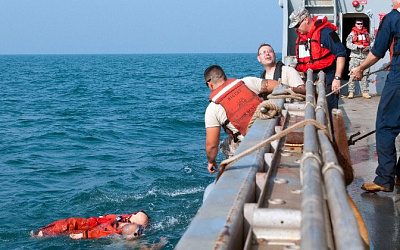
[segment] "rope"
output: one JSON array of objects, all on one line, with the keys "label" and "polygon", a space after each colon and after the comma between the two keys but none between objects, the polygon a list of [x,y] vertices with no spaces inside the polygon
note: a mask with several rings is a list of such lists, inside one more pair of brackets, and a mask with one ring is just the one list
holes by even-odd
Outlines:
[{"label": "rope", "polygon": [[299,94],[300,93],[295,93],[292,89],[288,88],[284,90],[280,93],[274,93],[267,96],[268,99],[279,99],[288,98],[295,99],[300,101],[304,101],[305,99],[305,95]]},{"label": "rope", "polygon": [[281,138],[285,136],[291,132],[299,128],[301,128],[307,125],[312,125],[316,127],[318,129],[322,130],[326,133],[328,133],[327,130],[326,126],[323,125],[312,119],[308,119],[301,121],[292,125],[276,134],[273,135],[267,139],[244,151],[239,154],[235,155],[232,157],[221,162],[219,166],[219,171],[216,179],[216,183],[225,170],[227,168],[231,165],[228,165],[251,153],[266,145],[271,142]]},{"label": "rope", "polygon": [[[390,64],[389,64],[384,67],[375,71],[368,73],[364,75],[363,76],[363,77],[367,76],[367,77],[371,75],[382,71],[386,71],[390,66]],[[327,97],[335,93],[337,91],[331,91],[333,92],[331,92],[327,94],[326,93],[326,97]],[[347,82],[347,83],[343,85],[337,90],[338,91],[349,84],[349,82]]]},{"label": "rope", "polygon": [[[348,85],[349,83],[348,81],[347,83],[341,86],[337,91],[339,91],[344,87]],[[333,91],[327,94],[326,93],[326,97],[327,97],[335,93],[336,91]]]},{"label": "rope", "polygon": [[348,201],[355,217],[357,221],[359,232],[362,239],[367,248],[364,249],[369,249],[370,243],[369,239],[368,232],[366,225],[361,213],[360,212],[355,203],[349,194],[347,194]]},{"label": "rope", "polygon": [[252,126],[256,119],[261,119],[263,120],[270,119],[281,113],[281,108],[279,107],[275,104],[267,100],[265,101],[264,101],[257,106],[256,110],[253,115],[248,125],[248,129]]}]

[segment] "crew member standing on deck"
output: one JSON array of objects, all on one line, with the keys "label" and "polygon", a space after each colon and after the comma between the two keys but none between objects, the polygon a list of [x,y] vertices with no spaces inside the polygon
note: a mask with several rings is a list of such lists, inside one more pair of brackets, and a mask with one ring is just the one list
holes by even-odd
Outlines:
[{"label": "crew member standing on deck", "polygon": [[[373,37],[369,34],[367,30],[364,26],[364,23],[362,19],[357,19],[355,22],[355,26],[353,27],[346,40],[346,44],[347,48],[351,50],[349,66],[349,71],[356,67],[360,65],[363,60],[367,57],[369,51],[373,44],[372,43]],[[369,69],[370,68],[366,69],[362,78],[359,82],[362,93],[362,97],[369,99],[372,97],[369,95],[368,86],[367,75],[365,75],[369,73]],[[348,98],[350,99],[354,98],[355,86],[353,76],[351,76],[349,80],[348,91]]]},{"label": "crew member standing on deck", "polygon": [[288,86],[297,93],[305,94],[305,85],[298,72],[292,67],[284,65],[281,61],[276,62],[276,55],[274,50],[271,45],[264,43],[259,46],[258,51],[257,59],[262,66],[263,66],[264,70],[261,75],[260,78],[278,82],[279,79],[281,79],[281,83]]},{"label": "crew member standing on deck", "polygon": [[376,177],[373,182],[364,183],[361,188],[367,191],[372,192],[384,191],[389,192],[393,191],[394,185],[400,185],[400,160],[396,162],[396,154],[395,139],[400,132],[400,0],[392,0],[394,9],[383,18],[376,36],[375,43],[367,57],[360,65],[351,71],[351,75],[354,75],[355,79],[361,79],[364,71],[385,56],[386,52],[389,48],[392,56],[391,62],[390,71],[387,77],[378,108],[376,122],[376,146],[378,157],[378,166],[376,170]]},{"label": "crew member standing on deck", "polygon": [[315,72],[322,70],[326,74],[325,81],[326,92],[336,91],[335,93],[327,97],[327,101],[329,113],[330,115],[333,108],[338,108],[339,93],[341,82],[342,74],[345,64],[346,50],[336,32],[337,27],[328,21],[326,16],[316,16],[313,18],[310,17],[308,11],[302,7],[294,11],[289,17],[290,21],[289,28],[295,28],[298,35],[296,42],[296,54],[297,64],[296,69],[301,72],[305,72],[309,69],[311,69]]},{"label": "crew member standing on deck", "polygon": [[235,149],[246,134],[249,124],[255,111],[262,100],[258,95],[267,92],[271,93],[274,88],[279,84],[275,81],[271,81],[253,77],[246,77],[242,79],[227,79],[223,69],[218,65],[212,65],[205,70],[204,75],[204,79],[207,86],[211,90],[210,101],[205,113],[206,141],[206,151],[208,162],[208,170],[211,174],[215,172],[216,160],[220,137],[221,126],[229,136],[222,146],[222,150],[227,158],[233,155]]}]

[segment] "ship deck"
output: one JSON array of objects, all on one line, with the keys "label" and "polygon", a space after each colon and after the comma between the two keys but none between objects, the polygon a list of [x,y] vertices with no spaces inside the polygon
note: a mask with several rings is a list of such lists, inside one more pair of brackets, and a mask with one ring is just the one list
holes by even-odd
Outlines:
[{"label": "ship deck", "polygon": [[[375,137],[375,133],[363,139],[358,141],[353,145],[349,147],[352,162],[355,173],[355,179],[347,188],[350,195],[360,211],[363,217],[367,227],[370,240],[370,249],[400,249],[400,187],[396,187],[392,193],[386,193],[382,192],[376,193],[368,193],[363,191],[360,187],[364,181],[373,181],[377,164],[377,159]],[[353,99],[342,98],[340,105],[344,115],[346,123],[346,131],[348,136],[360,131],[362,135],[374,130],[375,126],[376,113],[380,97],[376,96],[369,100],[360,97]],[[399,147],[397,149],[399,153]]]}]

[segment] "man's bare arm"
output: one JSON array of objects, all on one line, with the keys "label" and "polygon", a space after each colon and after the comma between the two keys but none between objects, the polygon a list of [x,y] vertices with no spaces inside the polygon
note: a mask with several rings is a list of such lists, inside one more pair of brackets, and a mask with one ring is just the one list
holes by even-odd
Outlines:
[{"label": "man's bare arm", "polygon": [[300,85],[296,87],[291,87],[292,90],[296,93],[305,95],[306,93],[306,91],[305,84],[301,84],[303,85]]},{"label": "man's bare arm", "polygon": [[369,52],[367,57],[359,66],[354,68],[350,71],[350,75],[352,75],[358,80],[362,78],[364,70],[370,67],[380,60],[381,59],[370,52]]},{"label": "man's bare arm", "polygon": [[211,128],[206,128],[206,146],[205,144],[208,163],[208,171],[211,173],[215,172],[214,167],[216,164],[216,159],[218,152],[220,133],[221,128],[219,127],[209,127]]},{"label": "man's bare arm", "polygon": [[262,79],[261,92],[259,93],[272,93],[272,92],[277,85],[278,87],[279,82],[276,80],[264,79],[263,81]]}]

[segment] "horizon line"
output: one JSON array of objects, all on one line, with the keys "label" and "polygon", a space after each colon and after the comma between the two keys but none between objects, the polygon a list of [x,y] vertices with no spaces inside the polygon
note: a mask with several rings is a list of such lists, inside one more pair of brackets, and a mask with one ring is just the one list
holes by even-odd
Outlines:
[{"label": "horizon line", "polygon": [[[49,55],[170,55],[197,54],[257,54],[257,52],[161,52],[157,53],[13,53],[6,53],[4,54],[0,53],[0,56],[37,56],[44,55],[42,56]],[[282,52],[274,52],[278,54]]]}]

